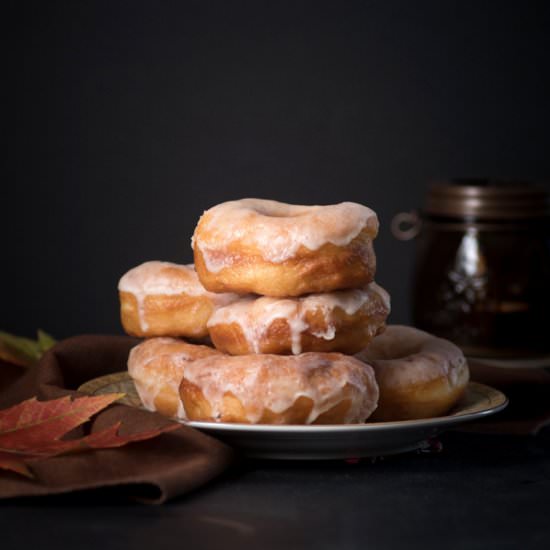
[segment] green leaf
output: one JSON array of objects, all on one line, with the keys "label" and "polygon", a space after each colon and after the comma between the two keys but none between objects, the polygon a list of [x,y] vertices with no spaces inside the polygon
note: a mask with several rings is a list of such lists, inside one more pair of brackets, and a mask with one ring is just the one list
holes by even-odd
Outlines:
[{"label": "green leaf", "polygon": [[26,366],[31,366],[37,362],[42,356],[44,352],[51,348],[56,342],[54,338],[44,331],[39,329],[37,332],[37,340],[13,335],[6,332],[0,331],[0,357],[7,361]]},{"label": "green leaf", "polygon": [[37,341],[24,337],[20,337],[4,332],[0,331],[0,342],[3,344],[12,352],[23,359],[26,359],[32,362],[36,362],[41,356],[41,352]]},{"label": "green leaf", "polygon": [[50,335],[41,329],[38,329],[37,333],[38,339],[38,345],[41,352],[43,353],[52,347],[56,344],[56,340]]}]

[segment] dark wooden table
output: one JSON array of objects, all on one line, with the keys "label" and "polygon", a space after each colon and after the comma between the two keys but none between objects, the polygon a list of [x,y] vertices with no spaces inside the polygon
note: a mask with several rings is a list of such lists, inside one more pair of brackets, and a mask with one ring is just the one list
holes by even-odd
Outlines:
[{"label": "dark wooden table", "polygon": [[396,549],[402,548],[489,549],[540,549],[550,547],[550,431],[546,430],[536,437],[517,437],[451,432],[441,436],[442,450],[436,453],[411,453],[375,461],[293,462],[242,461],[221,478],[194,493],[161,506],[148,506],[121,501],[113,491],[32,500],[4,502],[0,505],[1,550],[18,550],[52,548],[77,550],[130,548],[158,550],[231,549]]}]

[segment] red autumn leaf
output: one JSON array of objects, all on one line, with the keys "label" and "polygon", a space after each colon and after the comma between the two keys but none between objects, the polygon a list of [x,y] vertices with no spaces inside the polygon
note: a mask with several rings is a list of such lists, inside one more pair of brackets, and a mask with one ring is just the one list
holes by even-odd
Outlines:
[{"label": "red autumn leaf", "polygon": [[32,478],[27,462],[71,452],[93,449],[118,447],[130,442],[144,440],[177,428],[178,424],[168,425],[161,428],[129,435],[119,435],[120,422],[104,430],[77,439],[61,440],[63,436],[121,397],[124,394],[107,394],[98,396],[82,397],[72,400],[69,396],[54,400],[41,402],[33,398],[0,412],[0,468],[13,471]]}]

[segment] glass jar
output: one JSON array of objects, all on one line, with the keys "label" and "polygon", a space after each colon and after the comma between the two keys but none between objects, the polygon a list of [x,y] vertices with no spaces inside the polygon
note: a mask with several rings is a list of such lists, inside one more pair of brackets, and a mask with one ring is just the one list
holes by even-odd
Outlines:
[{"label": "glass jar", "polygon": [[401,213],[393,221],[393,235],[404,240],[416,238],[416,251],[412,303],[413,323],[420,328],[453,341],[469,355],[483,357],[524,357],[543,356],[550,354],[550,229],[547,194],[543,188],[530,184],[467,180],[433,185],[429,191],[424,209],[419,213]]}]

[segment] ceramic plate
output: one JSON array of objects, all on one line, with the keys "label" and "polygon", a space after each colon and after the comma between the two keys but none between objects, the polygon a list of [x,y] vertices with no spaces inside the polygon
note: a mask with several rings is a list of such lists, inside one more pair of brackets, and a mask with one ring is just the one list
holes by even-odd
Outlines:
[{"label": "ceramic plate", "polygon": [[[506,396],[498,390],[482,384],[470,382],[462,401],[446,416],[419,420],[342,425],[282,426],[200,422],[181,422],[226,442],[247,456],[258,458],[279,459],[336,459],[380,456],[401,453],[424,447],[427,440],[458,424],[482,418],[502,410],[508,403]],[[127,372],[108,375],[89,381],[80,387],[79,391],[93,395],[117,392],[126,394],[119,402],[136,407],[142,406],[132,381]]]},{"label": "ceramic plate", "polygon": [[506,368],[511,368],[515,369],[520,368],[550,368],[550,355],[546,356],[525,358],[514,358],[510,359],[506,358],[490,358],[484,357],[468,356],[468,359],[475,363],[493,367]]}]

